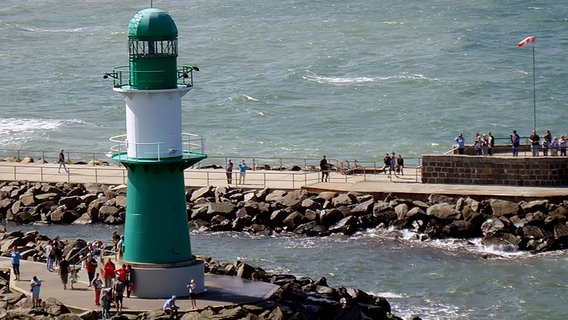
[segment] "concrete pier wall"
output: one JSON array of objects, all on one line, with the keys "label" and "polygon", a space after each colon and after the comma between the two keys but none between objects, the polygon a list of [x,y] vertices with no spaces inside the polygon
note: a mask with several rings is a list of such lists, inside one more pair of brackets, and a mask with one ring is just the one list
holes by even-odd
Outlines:
[{"label": "concrete pier wall", "polygon": [[523,157],[481,156],[457,155],[423,155],[421,177],[423,183],[442,184],[468,184],[491,185],[532,186],[568,186],[568,157]]}]

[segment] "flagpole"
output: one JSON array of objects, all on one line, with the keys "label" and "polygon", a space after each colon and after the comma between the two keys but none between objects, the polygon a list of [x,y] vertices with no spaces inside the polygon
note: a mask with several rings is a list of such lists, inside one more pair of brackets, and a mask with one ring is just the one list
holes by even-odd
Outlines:
[{"label": "flagpole", "polygon": [[532,62],[533,82],[533,130],[537,131],[536,130],[536,81],[535,60],[535,44],[536,36],[533,35],[526,38],[517,44],[518,47],[523,47],[528,44],[532,43]]},{"label": "flagpole", "polygon": [[532,50],[532,56],[533,86],[533,130],[536,131],[536,82],[535,63],[535,45],[533,41]]}]

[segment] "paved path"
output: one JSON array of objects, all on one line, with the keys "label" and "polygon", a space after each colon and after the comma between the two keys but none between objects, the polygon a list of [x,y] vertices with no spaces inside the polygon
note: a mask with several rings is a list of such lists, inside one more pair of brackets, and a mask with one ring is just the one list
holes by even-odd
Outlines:
[{"label": "paved path", "polygon": [[[405,175],[371,174],[365,174],[343,175],[337,172],[331,172],[329,182],[320,182],[319,172],[259,170],[247,172],[245,184],[238,184],[238,173],[233,171],[233,183],[229,186],[246,188],[297,189],[302,188],[315,192],[326,191],[371,193],[383,196],[391,194],[409,198],[423,198],[431,194],[440,194],[454,196],[471,196],[481,199],[496,196],[513,200],[528,200],[541,198],[568,199],[568,187],[528,187],[485,185],[429,184],[421,184],[419,168],[405,168]],[[127,171],[121,166],[115,165],[105,166],[69,165],[69,173],[58,173],[58,164],[28,164],[0,161],[0,181],[26,180],[31,181],[85,183],[127,184]],[[186,169],[185,174],[186,186],[194,187],[227,185],[225,172],[221,169]]]},{"label": "paved path", "polygon": [[[9,283],[12,289],[30,296],[30,290],[29,283],[35,274],[42,282],[40,298],[54,297],[74,311],[79,312],[95,309],[100,311],[102,307],[96,307],[94,301],[94,291],[88,285],[88,281],[85,272],[79,272],[79,281],[74,285],[74,289],[70,289],[64,290],[57,271],[53,272],[47,271],[45,263],[33,262],[22,260],[20,268],[22,281],[15,281],[12,276]],[[218,306],[247,303],[263,300],[271,296],[278,286],[267,283],[247,280],[232,276],[228,276],[205,274],[205,287],[207,292],[200,294],[197,299],[198,310],[210,306]],[[139,313],[150,310],[160,310],[166,299],[144,299],[133,297],[124,299],[123,313]],[[177,304],[182,312],[191,311],[190,301],[186,298],[179,298]],[[10,259],[2,257],[0,261],[0,269],[11,269]],[[111,314],[114,315],[115,310],[111,308]]]}]

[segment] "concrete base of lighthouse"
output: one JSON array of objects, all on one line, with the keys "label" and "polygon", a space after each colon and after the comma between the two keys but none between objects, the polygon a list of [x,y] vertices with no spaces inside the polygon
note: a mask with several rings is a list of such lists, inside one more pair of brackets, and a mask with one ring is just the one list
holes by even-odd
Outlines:
[{"label": "concrete base of lighthouse", "polygon": [[186,297],[189,295],[187,285],[191,279],[195,279],[196,293],[200,293],[205,291],[204,266],[204,262],[195,258],[193,260],[186,262],[171,264],[146,264],[132,263],[125,261],[120,261],[119,263],[131,264],[134,271],[134,288],[132,295],[141,298],[165,299],[174,295],[181,297]]}]

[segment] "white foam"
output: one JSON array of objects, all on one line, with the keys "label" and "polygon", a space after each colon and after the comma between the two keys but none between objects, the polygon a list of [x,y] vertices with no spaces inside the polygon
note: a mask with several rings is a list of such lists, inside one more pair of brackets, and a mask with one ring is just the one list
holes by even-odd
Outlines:
[{"label": "white foam", "polygon": [[41,130],[55,130],[61,126],[65,122],[61,120],[38,119],[22,118],[7,118],[5,119],[0,119],[0,134],[7,134],[21,132],[31,132]]}]

